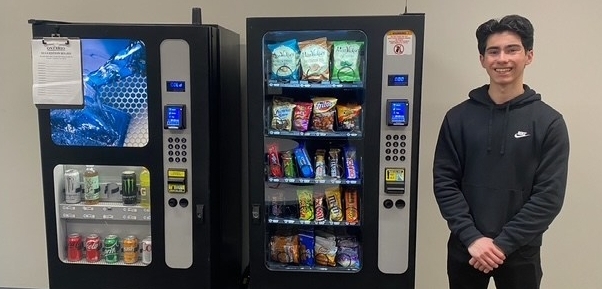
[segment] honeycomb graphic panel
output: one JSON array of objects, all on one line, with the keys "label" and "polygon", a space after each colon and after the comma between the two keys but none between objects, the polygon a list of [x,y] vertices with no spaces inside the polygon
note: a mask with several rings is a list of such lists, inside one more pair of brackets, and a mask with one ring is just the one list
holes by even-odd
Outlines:
[{"label": "honeycomb graphic panel", "polygon": [[148,142],[148,121],[147,84],[146,77],[142,76],[131,76],[125,78],[118,82],[106,86],[101,90],[100,97],[103,103],[113,107],[119,110],[127,113],[131,117],[127,132],[123,146],[128,147],[144,147]]},{"label": "honeycomb graphic panel", "polygon": [[82,53],[84,104],[83,109],[53,109],[50,113],[51,136],[54,143],[58,145],[75,146],[96,146],[139,147],[145,146],[148,142],[148,104],[146,66],[146,46],[141,40],[121,39],[82,39]]}]

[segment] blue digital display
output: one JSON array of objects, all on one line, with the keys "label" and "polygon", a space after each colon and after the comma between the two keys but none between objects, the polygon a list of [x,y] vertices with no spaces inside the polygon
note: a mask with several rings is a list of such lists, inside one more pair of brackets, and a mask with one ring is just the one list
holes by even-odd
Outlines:
[{"label": "blue digital display", "polygon": [[388,76],[388,86],[408,86],[409,80],[409,76],[406,74],[391,74],[389,75]]},{"label": "blue digital display", "polygon": [[166,105],[164,108],[164,118],[165,116],[164,125],[164,129],[185,129],[186,125],[185,124],[185,105]]},{"label": "blue digital display", "polygon": [[409,118],[409,104],[408,100],[404,99],[397,100],[387,100],[387,126],[407,126]]},{"label": "blue digital display", "polygon": [[186,90],[186,88],[185,81],[166,81],[166,90],[169,92],[185,92]]}]

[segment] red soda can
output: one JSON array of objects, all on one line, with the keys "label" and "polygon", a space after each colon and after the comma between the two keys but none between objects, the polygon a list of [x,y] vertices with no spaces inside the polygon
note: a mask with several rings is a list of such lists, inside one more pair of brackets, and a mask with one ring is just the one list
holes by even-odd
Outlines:
[{"label": "red soda can", "polygon": [[67,260],[71,262],[76,262],[81,260],[83,256],[82,246],[83,244],[82,238],[80,234],[78,233],[72,233],[68,236],[67,245]]},{"label": "red soda can", "polygon": [[86,237],[85,246],[86,256],[86,260],[89,262],[98,262],[101,258],[101,249],[100,251],[101,244],[101,240],[99,235],[95,234],[91,234]]}]

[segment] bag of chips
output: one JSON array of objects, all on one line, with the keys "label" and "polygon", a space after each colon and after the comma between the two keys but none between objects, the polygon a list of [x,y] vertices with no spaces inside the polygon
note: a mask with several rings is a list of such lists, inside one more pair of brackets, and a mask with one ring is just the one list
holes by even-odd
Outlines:
[{"label": "bag of chips", "polygon": [[313,82],[330,81],[330,52],[331,44],[328,42],[326,37],[316,39],[303,41],[298,43],[300,51],[300,60],[302,72],[301,79]]},{"label": "bag of chips", "polygon": [[292,39],[286,41],[267,45],[271,53],[271,70],[270,79],[285,82],[293,80],[299,80],[299,51],[298,44],[296,39]]},{"label": "bag of chips", "polygon": [[332,79],[342,82],[354,82],[361,81],[360,72],[360,52],[364,42],[358,41],[332,41],[333,53],[333,60]]}]

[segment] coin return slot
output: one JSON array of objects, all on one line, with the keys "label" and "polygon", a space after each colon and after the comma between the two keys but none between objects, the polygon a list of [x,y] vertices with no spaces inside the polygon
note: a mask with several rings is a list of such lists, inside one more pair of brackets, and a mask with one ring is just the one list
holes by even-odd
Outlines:
[{"label": "coin return slot", "polygon": [[385,201],[384,199],[383,206],[387,209],[389,209],[393,207],[393,201],[390,199],[386,199]]},{"label": "coin return slot", "polygon": [[404,208],[406,204],[404,203],[406,202],[400,199],[396,201],[395,202],[395,207],[399,209],[400,209]]}]

